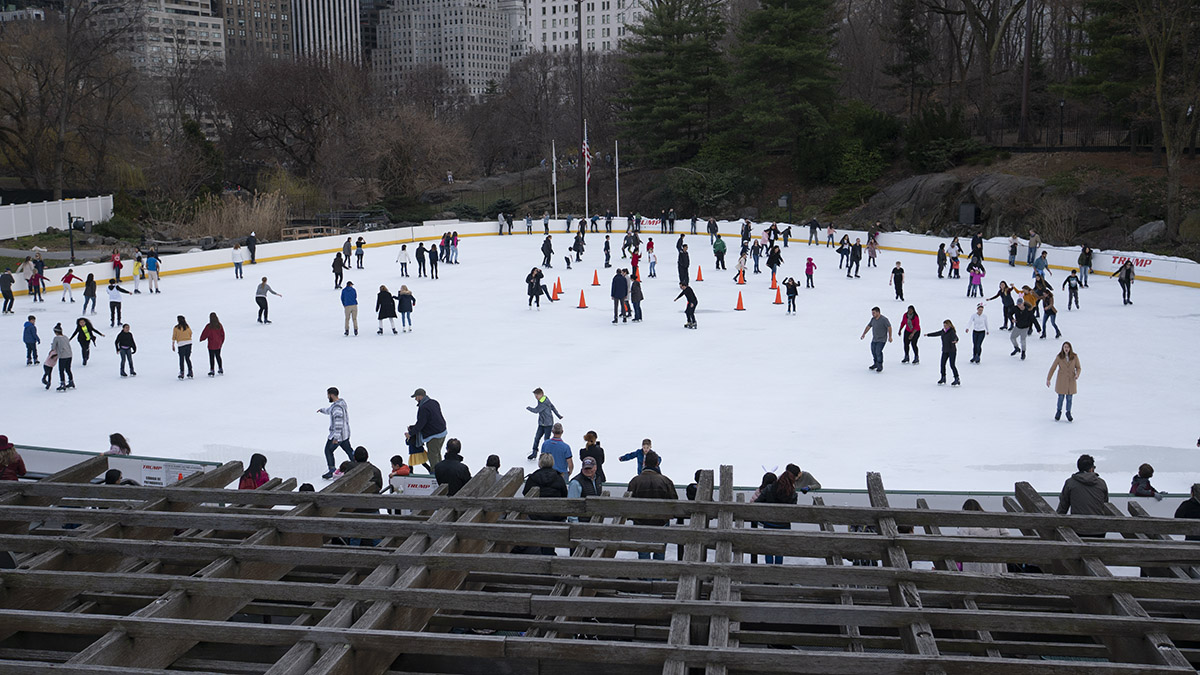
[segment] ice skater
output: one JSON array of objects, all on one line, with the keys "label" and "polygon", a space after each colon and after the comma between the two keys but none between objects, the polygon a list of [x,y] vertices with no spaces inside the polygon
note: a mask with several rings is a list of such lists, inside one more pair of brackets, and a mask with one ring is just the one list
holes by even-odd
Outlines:
[{"label": "ice skater", "polygon": [[231,260],[234,267],[235,279],[242,279],[243,270],[244,254],[239,244],[235,243],[231,252]]},{"label": "ice skater", "polygon": [[540,298],[543,291],[542,278],[543,274],[540,268],[534,267],[526,277],[525,282],[527,286],[528,302],[528,306],[532,307],[536,304],[540,310]]},{"label": "ice skater", "polygon": [[222,357],[221,352],[226,336],[224,329],[215,312],[210,312],[208,324],[203,328],[199,340],[207,343],[207,347],[210,369],[207,374],[210,378],[224,374]]},{"label": "ice skater", "polygon": [[840,240],[836,251],[839,255],[839,269],[843,269],[843,265],[848,265],[849,263],[850,251],[851,243],[848,235],[843,235],[842,239]]},{"label": "ice skater", "polygon": [[760,260],[762,253],[762,245],[759,240],[755,239],[750,249],[751,256],[753,259],[754,266],[753,273],[757,274],[761,273],[760,266]]},{"label": "ice skater", "polygon": [[987,317],[984,313],[984,303],[979,303],[975,313],[970,316],[967,323],[966,330],[970,332],[973,344],[973,353],[970,361],[976,364],[980,364],[982,345],[985,338],[989,333]]},{"label": "ice skater", "polygon": [[1043,251],[1041,255],[1034,260],[1033,265],[1033,278],[1038,279],[1047,276],[1052,276],[1047,255],[1049,252]]},{"label": "ice skater", "polygon": [[747,265],[748,253],[744,252],[739,257],[737,262],[735,265],[735,273],[733,280],[736,282],[743,280]]},{"label": "ice skater", "polygon": [[364,259],[366,240],[360,235],[355,242],[355,247],[356,269],[364,269],[363,261]]},{"label": "ice skater", "polygon": [[939,337],[941,341],[941,377],[937,384],[941,385],[946,383],[946,367],[948,362],[954,376],[952,386],[960,385],[959,374],[956,367],[957,344],[958,340],[957,333],[951,321],[948,319],[943,321],[943,326],[941,330],[926,334],[927,337]]},{"label": "ice skater", "polygon": [[62,301],[65,302],[69,299],[71,303],[75,302],[73,295],[72,283],[78,281],[82,281],[84,280],[73,273],[73,269],[69,268],[66,274],[61,279],[63,291]]},{"label": "ice skater", "polygon": [[853,278],[860,278],[859,272],[861,264],[863,248],[860,239],[856,238],[850,249],[849,259],[847,265],[847,278],[851,277],[851,268],[853,268]]},{"label": "ice skater", "polygon": [[611,268],[611,246],[610,235],[606,235],[603,245],[603,251],[605,260],[604,267],[606,269]]},{"label": "ice skater", "polygon": [[644,298],[641,281],[635,277],[630,284],[629,299],[633,312],[632,322],[637,323],[642,321],[642,313],[641,304]]},{"label": "ice skater", "polygon": [[1003,323],[1000,330],[1008,330],[1011,326],[1011,320],[1015,310],[1014,301],[1012,297],[1012,291],[1015,290],[1005,282],[1001,280],[997,293],[986,300],[990,301],[998,298],[1002,301],[1003,315]]},{"label": "ice skater", "polygon": [[1023,299],[1018,300],[1014,311],[1013,326],[1010,332],[1010,340],[1014,346],[1010,356],[1020,353],[1022,361],[1026,359],[1026,353],[1027,341],[1034,328],[1041,329],[1034,314],[1033,307]]},{"label": "ice skater", "polygon": [[438,279],[438,249],[436,244],[431,243],[427,250],[427,253],[429,265],[429,277],[432,281]]},{"label": "ice skater", "polygon": [[340,301],[344,310],[344,335],[349,337],[351,322],[353,322],[354,335],[358,336],[358,325],[357,321],[358,311],[357,292],[352,282],[347,280],[345,287],[340,295]]},{"label": "ice skater", "polygon": [[[688,249],[688,244],[681,244],[678,252],[677,263],[677,267],[680,283],[689,283],[690,279],[690,255]],[[683,236],[681,233],[681,242]]]},{"label": "ice skater", "polygon": [[967,292],[967,297],[983,297],[982,279],[986,276],[986,271],[982,265],[973,260],[967,269],[969,281]]},{"label": "ice skater", "polygon": [[15,282],[15,278],[12,274],[10,269],[6,268],[3,273],[0,273],[0,294],[3,298],[3,305],[1,313],[6,314],[13,313],[13,307],[15,303],[15,297],[12,288]]},{"label": "ice skater", "polygon": [[424,246],[423,242],[419,243],[414,255],[416,259],[418,268],[418,277],[426,277],[426,263],[427,251]]},{"label": "ice skater", "polygon": [[417,301],[406,285],[402,285],[399,292],[396,297],[397,309],[400,316],[403,332],[409,332],[413,331],[411,315]]},{"label": "ice skater", "polygon": [[341,252],[337,252],[332,263],[332,271],[334,278],[334,289],[338,289],[342,288],[343,275],[346,263],[343,259]]},{"label": "ice skater", "polygon": [[60,384],[56,391],[65,391],[75,388],[71,367],[73,354],[70,341],[64,334],[61,324],[56,324],[53,330],[54,334],[50,349],[57,360]]},{"label": "ice skater", "polygon": [[629,283],[627,278],[623,274],[623,270],[618,269],[613,278],[611,284],[610,295],[613,301],[614,315],[613,324],[617,324],[619,319],[623,321],[627,321],[627,316],[624,310],[625,299],[629,290]]},{"label": "ice skater", "polygon": [[796,314],[796,300],[799,283],[792,277],[786,277],[782,283],[786,290],[787,300],[787,314]]},{"label": "ice skater", "polygon": [[918,343],[921,333],[919,316],[914,306],[909,305],[901,320],[899,331],[901,333],[904,352],[902,363],[909,363],[909,351],[911,346],[913,366],[919,364],[919,352]]},{"label": "ice skater", "polygon": [[715,260],[714,269],[726,270],[725,257],[727,250],[727,245],[718,233],[712,245]]},{"label": "ice skater", "polygon": [[1008,246],[1008,265],[1011,267],[1015,267],[1015,262],[1018,251],[1019,243],[1019,239],[1015,233],[1010,236]]},{"label": "ice skater", "polygon": [[328,480],[342,473],[335,468],[334,457],[334,450],[340,447],[347,455],[348,459],[353,460],[353,451],[350,441],[350,427],[348,417],[348,407],[346,401],[339,396],[340,392],[336,387],[329,387],[327,391],[327,398],[330,405],[326,407],[318,409],[317,413],[329,415],[330,423],[327,439],[324,448],[324,453],[327,463],[327,472],[321,476],[324,480]]},{"label": "ice skater", "polygon": [[133,356],[137,350],[136,342],[133,335],[129,324],[124,323],[114,342],[115,348],[119,357],[120,365],[120,377],[127,377],[126,364],[129,370],[128,376],[136,376],[136,372],[134,368]]},{"label": "ice skater", "polygon": [[784,261],[781,249],[778,245],[774,245],[770,250],[767,256],[767,265],[771,272],[772,278],[775,278],[779,267],[783,264]]},{"label": "ice skater", "polygon": [[545,237],[541,246],[541,250],[543,257],[542,268],[553,268],[551,263],[553,252],[553,248],[551,236],[548,233]]},{"label": "ice skater", "polygon": [[162,264],[157,252],[152,249],[151,253],[147,257],[145,261],[144,267],[148,280],[148,293],[160,293],[159,284],[160,273]]},{"label": "ice skater", "polygon": [[375,308],[379,324],[377,335],[384,335],[383,324],[385,318],[390,322],[392,334],[397,334],[398,332],[395,326],[396,310],[396,301],[391,294],[385,285],[380,285]]},{"label": "ice skater", "polygon": [[115,327],[117,324],[122,322],[122,294],[129,295],[129,291],[117,285],[117,279],[112,279],[109,284],[107,291],[108,295],[110,312],[110,327]]},{"label": "ice skater", "polygon": [[883,353],[885,344],[892,341],[892,328],[889,320],[882,315],[879,307],[872,307],[871,316],[859,340],[864,339],[868,332],[872,332],[871,351],[874,363],[868,368],[881,374],[883,368]]},{"label": "ice skater", "polygon": [[684,327],[691,329],[697,329],[697,324],[695,316],[695,312],[698,302],[695,293],[689,285],[685,283],[680,283],[681,293],[674,299],[676,301],[681,298],[686,298],[685,314],[687,322]]},{"label": "ice skater", "polygon": [[1042,327],[1040,339],[1046,339],[1049,325],[1053,324],[1056,332],[1055,339],[1061,338],[1061,332],[1056,321],[1057,311],[1054,302],[1054,293],[1047,287],[1041,297],[1042,309]]},{"label": "ice skater", "polygon": [[1068,291],[1068,301],[1067,305],[1068,311],[1071,311],[1073,302],[1077,310],[1079,307],[1079,289],[1081,285],[1081,280],[1077,270],[1073,269],[1070,274],[1062,284],[1061,288]]},{"label": "ice skater", "polygon": [[1072,405],[1073,397],[1077,392],[1077,381],[1081,373],[1081,367],[1080,362],[1069,341],[1064,341],[1049,370],[1046,382],[1047,387],[1051,387],[1051,378],[1057,373],[1054,384],[1054,391],[1058,395],[1055,421],[1059,420],[1063,411],[1064,399],[1066,406],[1066,415],[1068,422],[1073,421],[1072,412]]},{"label": "ice skater", "polygon": [[76,326],[69,338],[77,340],[80,347],[82,359],[82,365],[86,366],[90,357],[90,351],[91,345],[97,342],[97,336],[104,336],[104,334],[95,329],[88,318],[81,317],[76,320]]},{"label": "ice skater", "polygon": [[903,289],[904,279],[904,270],[900,261],[897,261],[893,269],[890,274],[889,285],[894,287],[896,300],[900,301],[904,301]]},{"label": "ice skater", "polygon": [[1122,292],[1123,304],[1128,305],[1133,304],[1131,298],[1131,288],[1135,278],[1134,266],[1132,261],[1128,260],[1122,264],[1115,276],[1121,288]]},{"label": "ice skater", "polygon": [[400,266],[400,277],[409,277],[408,270],[408,266],[411,260],[411,258],[407,250],[407,244],[402,244],[397,256],[396,261]]},{"label": "ice skater", "polygon": [[268,294],[274,295],[278,297],[284,297],[275,291],[267,284],[268,280],[265,276],[261,278],[261,283],[256,287],[255,298],[258,307],[257,322],[265,324],[270,324],[269,315]]},{"label": "ice skater", "polygon": [[1088,288],[1088,281],[1093,265],[1093,251],[1089,246],[1084,245],[1078,258],[1077,263],[1079,267],[1080,278],[1081,284],[1084,288]]},{"label": "ice skater", "polygon": [[96,308],[97,286],[93,273],[89,273],[85,281],[83,295],[84,301],[81,314],[87,314],[88,305],[90,301],[92,310],[91,314],[96,315]]},{"label": "ice skater", "polygon": [[936,254],[936,258],[938,273],[937,275],[939,279],[944,278],[944,271],[948,263],[948,258],[945,244],[940,244]]},{"label": "ice skater", "polygon": [[193,376],[191,357],[192,345],[192,330],[188,325],[184,316],[180,315],[177,318],[177,325],[173,328],[172,337],[172,351],[178,353],[179,365],[179,373],[176,379],[184,380],[186,366],[186,375],[190,380]]},{"label": "ice skater", "polygon": [[532,452],[528,455],[527,459],[532,460],[536,458],[540,449],[540,444],[543,438],[547,439],[551,438],[555,415],[560,420],[564,418],[540,387],[532,391],[535,398],[536,406],[527,406],[527,410],[538,415],[538,427],[535,433]]},{"label": "ice skater", "polygon": [[39,364],[37,346],[40,342],[36,326],[36,317],[33,315],[29,315],[23,327],[23,343],[26,349],[26,354],[27,366]]},{"label": "ice skater", "polygon": [[817,266],[810,256],[807,260],[805,267],[806,281],[806,288],[815,288],[814,283],[814,273],[817,268]]}]

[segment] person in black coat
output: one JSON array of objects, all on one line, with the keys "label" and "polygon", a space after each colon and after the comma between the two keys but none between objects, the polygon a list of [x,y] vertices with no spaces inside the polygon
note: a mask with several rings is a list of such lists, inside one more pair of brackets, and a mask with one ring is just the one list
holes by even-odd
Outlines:
[{"label": "person in black coat", "polygon": [[426,277],[426,262],[427,250],[422,241],[418,246],[414,253],[418,266],[418,277]]},{"label": "person in black coat", "polygon": [[589,430],[584,436],[585,446],[579,450],[579,455],[581,463],[585,459],[591,457],[596,463],[596,478],[602,483],[606,482],[606,478],[603,467],[605,460],[605,452],[600,443],[596,432]]},{"label": "person in black coat", "polygon": [[681,292],[674,300],[676,301],[681,298],[686,298],[687,304],[685,310],[687,321],[683,327],[693,329],[697,328],[695,316],[695,310],[698,304],[698,301],[694,292],[687,283],[680,283]]},{"label": "person in black coat", "polygon": [[254,231],[245,239],[245,244],[250,256],[249,264],[256,264],[256,253],[257,239]]},{"label": "person in black coat", "polygon": [[384,319],[388,319],[390,323],[393,335],[398,333],[395,327],[396,309],[396,303],[386,286],[381,285],[377,297],[375,309],[376,309],[379,323],[377,334],[383,335],[383,323]]},{"label": "person in black coat", "polygon": [[535,266],[527,276],[525,280],[527,287],[527,292],[529,299],[528,305],[531,307],[535,304],[540,308],[540,299],[542,292],[542,273],[540,269]]},{"label": "person in black coat", "polygon": [[[1196,484],[1192,486],[1190,498],[1181,502],[1174,515],[1175,518],[1200,519],[1200,484]],[[1187,535],[1184,540],[1191,541],[1195,541],[1200,540],[1200,536],[1192,535]],[[1200,441],[1197,445],[1200,446]]]},{"label": "person in black coat", "polygon": [[937,384],[946,384],[946,366],[948,361],[954,375],[952,386],[960,384],[959,374],[956,367],[956,355],[958,338],[956,330],[951,321],[947,319],[943,323],[943,329],[938,331],[926,334],[927,337],[940,337],[942,346],[941,361],[941,378]]},{"label": "person in black coat", "polygon": [[[782,504],[797,504],[797,493],[794,486],[796,477],[790,471],[784,471],[776,480],[762,489],[755,503]],[[773,522],[759,521],[762,526],[769,529],[791,529],[791,522]],[[766,554],[765,559],[766,564],[783,564],[783,555]]]},{"label": "person in black coat", "polygon": [[856,239],[854,243],[849,250],[849,258],[847,266],[847,278],[851,277],[851,270],[853,267],[853,277],[859,278],[859,269],[862,257],[862,247],[860,239]]},{"label": "person in black coat", "polygon": [[629,291],[629,280],[622,274],[622,270],[618,269],[612,281],[611,288],[611,294],[614,304],[614,318],[612,323],[617,324],[619,316],[627,321],[627,317],[624,312],[624,303]]},{"label": "person in black coat", "polygon": [[545,238],[541,247],[541,251],[543,254],[543,258],[542,267],[547,268],[552,268],[551,259],[553,253],[553,249],[551,237],[548,234]]},{"label": "person in black coat", "polygon": [[778,269],[783,263],[782,253],[779,246],[773,246],[767,256],[767,266],[771,271],[773,278],[776,274]]},{"label": "person in black coat", "polygon": [[[554,456],[543,452],[538,459],[539,468],[527,477],[523,490],[523,494],[528,495],[533,488],[539,488],[538,498],[566,498],[568,493],[566,482],[560,473],[554,469]],[[531,514],[528,519],[542,521],[563,522],[566,517],[549,514]],[[521,549],[528,553],[539,553],[543,555],[557,555],[553,547],[531,547]]]},{"label": "person in black coat", "polygon": [[441,452],[447,429],[447,425],[437,401],[429,397],[423,388],[417,388],[411,398],[416,400],[418,408],[416,421],[406,434],[406,440],[415,435],[418,440],[418,444],[425,445],[428,456],[428,460],[424,465],[426,469],[432,471],[432,467],[442,460]]},{"label": "person in black coat", "polygon": [[446,457],[433,468],[434,476],[439,485],[448,485],[447,492],[448,496],[453,496],[465,485],[470,481],[472,476],[468,467],[463,463],[461,455],[461,442],[457,439],[451,438],[446,443]]},{"label": "person in black coat", "polygon": [[438,279],[438,249],[436,244],[431,243],[428,249],[429,258],[430,274],[430,279]]},{"label": "person in black coat", "polygon": [[[690,275],[690,257],[687,244],[681,244],[679,251],[677,262],[679,276],[681,284],[688,284]],[[681,242],[683,236],[681,234]]]}]

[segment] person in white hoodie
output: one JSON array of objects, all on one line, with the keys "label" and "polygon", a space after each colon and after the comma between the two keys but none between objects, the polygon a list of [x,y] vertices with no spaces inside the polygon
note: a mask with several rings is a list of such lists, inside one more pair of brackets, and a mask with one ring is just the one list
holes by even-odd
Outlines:
[{"label": "person in white hoodie", "polygon": [[400,272],[402,277],[408,277],[408,266],[411,260],[410,254],[408,253],[406,244],[402,244],[396,260],[396,262],[400,264]]},{"label": "person in white hoodie", "polygon": [[116,280],[110,280],[107,291],[109,300],[110,314],[110,327],[115,327],[117,324],[122,323],[122,294],[130,294],[130,292],[117,285]]},{"label": "person in white hoodie", "polygon": [[350,441],[350,429],[348,417],[348,407],[346,401],[339,397],[339,390],[335,387],[327,388],[329,406],[319,409],[318,413],[330,415],[330,424],[328,436],[324,450],[328,471],[321,477],[327,480],[340,475],[334,464],[334,450],[340,446],[347,454],[349,459],[353,461],[353,451]]},{"label": "person in white hoodie", "polygon": [[235,278],[240,279],[242,278],[242,267],[244,260],[244,254],[239,244],[235,244],[231,253],[231,258],[234,266]]},{"label": "person in white hoodie", "polygon": [[969,317],[965,329],[971,333],[973,345],[973,355],[970,361],[976,364],[980,364],[981,350],[984,339],[989,332],[987,318],[984,312],[984,304],[980,302],[977,306],[977,311]]}]

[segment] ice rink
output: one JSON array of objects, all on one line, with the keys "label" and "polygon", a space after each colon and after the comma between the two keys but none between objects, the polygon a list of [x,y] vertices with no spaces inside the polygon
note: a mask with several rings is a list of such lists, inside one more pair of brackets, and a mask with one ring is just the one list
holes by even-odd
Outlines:
[{"label": "ice rink", "polygon": [[[403,448],[403,429],[416,418],[412,390],[423,386],[442,406],[451,436],[462,440],[466,464],[476,469],[494,452],[506,466],[526,466],[535,428],[531,389],[542,386],[565,417],[566,441],[577,451],[586,430],[597,430],[608,457],[606,470],[610,483],[632,478],[635,465],[615,459],[650,436],[667,475],[683,485],[696,469],[733,463],[738,485],[755,485],[765,469],[796,462],[828,487],[863,488],[865,471],[881,471],[888,489],[1011,490],[1014,481],[1028,480],[1041,491],[1057,491],[1081,452],[1093,454],[1113,493],[1124,492],[1141,462],[1156,466],[1155,487],[1179,494],[1196,481],[1200,358],[1200,290],[1147,282],[1134,283],[1132,306],[1122,306],[1117,281],[1097,276],[1081,294],[1082,309],[1067,312],[1065,291],[1056,293],[1060,329],[1079,354],[1083,370],[1072,423],[1053,421],[1055,398],[1045,379],[1060,340],[1032,338],[1026,362],[1012,356],[998,300],[986,304],[990,327],[980,365],[970,364],[970,337],[962,334],[958,358],[962,387],[938,386],[939,340],[922,337],[920,365],[903,365],[900,338],[886,348],[884,373],[871,372],[868,340],[859,339],[874,304],[898,327],[905,306],[915,305],[926,333],[949,317],[961,330],[978,300],[966,297],[965,259],[962,280],[938,280],[933,256],[880,251],[879,268],[863,267],[859,279],[846,279],[833,249],[791,242],[779,277],[802,277],[807,256],[817,262],[816,289],[801,288],[796,316],[773,304],[769,271],[732,283],[737,240],[729,240],[728,271],[716,272],[707,236],[689,236],[694,280],[698,264],[706,279],[696,284],[699,330],[684,330],[673,237],[643,231],[657,243],[658,278],[643,263],[644,323],[612,325],[611,270],[603,270],[602,235],[589,234],[585,259],[567,271],[562,259],[571,237],[557,233],[548,284],[561,277],[562,301],[529,310],[523,278],[539,261],[542,236],[472,237],[460,242],[459,265],[439,265],[440,279],[399,278],[395,246],[367,249],[365,270],[347,271],[360,295],[360,335],[344,338],[339,292],[333,289],[330,254],[245,266],[245,280],[235,280],[232,269],[164,277],[161,294],[125,296],[124,315],[137,340],[137,378],[120,379],[103,286],[93,323],[105,333],[86,368],[75,359],[76,391],[43,391],[40,367],[25,367],[20,334],[27,314],[35,314],[45,356],[57,321],[69,332],[83,302],[63,304],[57,291],[40,304],[18,296],[15,314],[0,318],[1,432],[19,444],[105,451],[109,432],[124,432],[136,454],[226,461],[264,452],[269,474],[322,484],[325,388],[337,385],[349,406],[353,444],[366,446],[379,467]],[[195,346],[196,380],[179,382],[170,338],[176,315],[185,314],[197,337],[213,310],[226,327],[225,376],[210,380],[204,343]],[[382,283],[394,294],[404,282],[417,297],[412,333],[378,336],[373,302]],[[1000,280],[1031,284],[1029,267],[990,262],[984,288],[992,296]],[[255,323],[254,288],[263,275],[284,298],[271,297],[271,326]],[[906,302],[895,300],[888,272],[898,259],[907,271]],[[614,267],[629,265],[619,257],[621,233],[613,233]],[[1067,274],[1056,269],[1050,280],[1057,290]],[[747,311],[733,311],[741,290]],[[582,289],[590,308],[576,309]],[[601,287],[590,286],[599,268]]]}]

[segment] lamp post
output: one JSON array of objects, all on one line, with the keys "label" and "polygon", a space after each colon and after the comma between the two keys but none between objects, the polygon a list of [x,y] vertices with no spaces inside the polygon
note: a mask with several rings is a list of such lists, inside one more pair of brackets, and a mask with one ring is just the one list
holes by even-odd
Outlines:
[{"label": "lamp post", "polygon": [[1059,103],[1060,113],[1060,123],[1059,146],[1062,147],[1064,140],[1064,117],[1065,99],[1060,99]]},{"label": "lamp post", "polygon": [[75,218],[73,218],[71,213],[68,212],[67,217],[67,221],[70,246],[70,257],[71,265],[76,265],[73,235],[75,225]]}]

